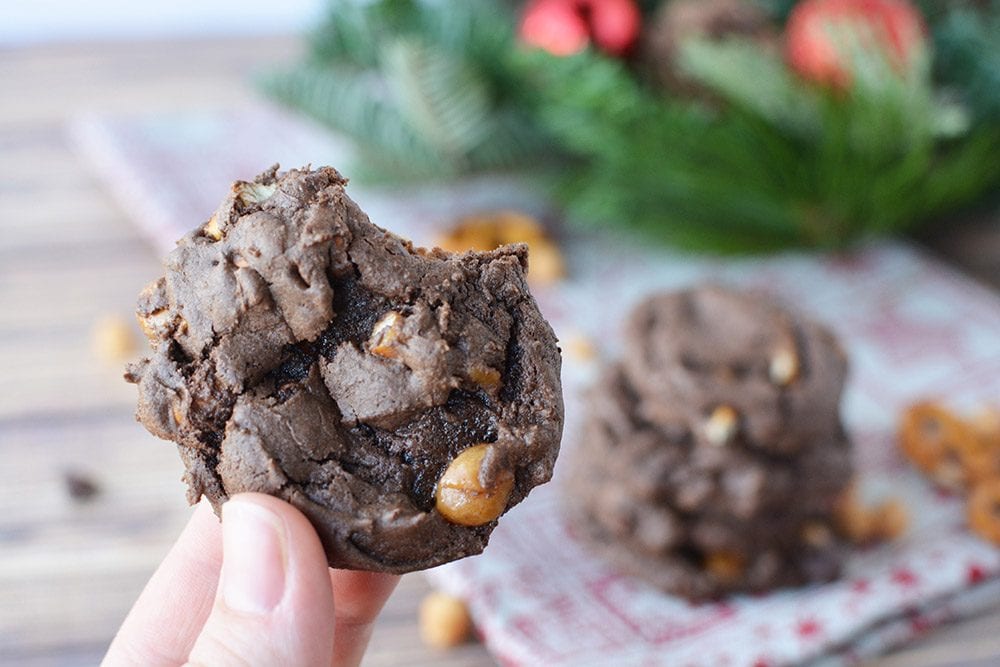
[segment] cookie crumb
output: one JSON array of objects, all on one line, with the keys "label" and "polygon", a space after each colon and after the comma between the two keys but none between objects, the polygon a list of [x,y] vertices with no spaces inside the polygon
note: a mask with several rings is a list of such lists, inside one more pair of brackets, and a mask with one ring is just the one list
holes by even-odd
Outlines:
[{"label": "cookie crumb", "polygon": [[63,473],[64,488],[71,499],[80,502],[86,502],[95,498],[100,492],[100,486],[91,476],[76,470],[68,470]]},{"label": "cookie crumb", "polygon": [[427,595],[421,603],[419,610],[419,627],[422,640],[428,646],[439,649],[451,648],[466,642],[471,634],[472,622],[466,606],[462,600],[441,592],[434,592]]},{"label": "cookie crumb", "polygon": [[120,362],[127,359],[136,352],[137,347],[134,332],[128,321],[118,315],[110,315],[102,318],[95,323],[92,332],[92,340],[94,351],[100,358],[110,362]]}]

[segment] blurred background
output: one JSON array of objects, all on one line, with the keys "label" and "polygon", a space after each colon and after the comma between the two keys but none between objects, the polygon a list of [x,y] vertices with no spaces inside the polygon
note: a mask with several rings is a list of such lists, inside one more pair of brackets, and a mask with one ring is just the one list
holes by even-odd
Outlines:
[{"label": "blurred background", "polygon": [[[968,282],[976,309],[994,319],[1000,287],[1000,8],[990,2],[890,3],[888,15],[851,15],[852,2],[808,3],[851,36],[847,50],[830,59],[822,42],[789,47],[793,2],[593,2],[626,12],[625,28],[605,29],[588,2],[234,2],[41,1],[7,4],[0,26],[0,238],[0,451],[4,461],[0,503],[0,664],[80,665],[97,663],[127,610],[189,516],[176,451],[133,422],[135,389],[122,381],[123,366],[146,346],[132,315],[137,292],[161,272],[160,261],[178,236],[204,221],[236,178],[248,179],[271,165],[333,164],[357,181],[350,191],[374,220],[421,242],[457,248],[525,239],[538,258],[533,281],[547,316],[593,282],[593,256],[608,238],[624,244],[616,258],[655,248],[643,261],[680,267],[662,285],[693,275],[763,276],[770,265],[848,261],[854,252],[915,247],[914,271],[940,259],[948,281]],[[420,574],[406,576],[380,620],[366,665],[490,665],[496,660],[474,639],[448,651],[427,647],[419,638],[418,605],[431,586]],[[1000,611],[986,609],[956,624],[916,634],[875,665],[998,664]],[[598,329],[557,325],[570,364],[586,379]],[[530,221],[513,237],[491,227],[472,240],[458,232],[498,209],[517,208]],[[986,381],[967,402],[1000,401],[1000,391]],[[907,17],[919,16],[919,29],[907,33]],[[895,415],[887,413],[880,428],[888,435]]]},{"label": "blurred background", "polygon": [[[266,68],[298,57],[304,48],[298,33],[316,20],[324,3],[313,0],[278,3],[212,2],[46,2],[5,4],[0,38],[0,216],[4,237],[0,242],[0,299],[4,312],[0,347],[10,379],[0,391],[0,450],[5,458],[0,504],[4,518],[0,524],[0,665],[93,665],[99,662],[124,615],[190,515],[180,479],[183,469],[173,447],[152,437],[133,419],[135,390],[121,379],[126,359],[135,358],[146,344],[132,316],[137,292],[161,271],[162,248],[138,232],[135,217],[113,196],[72,136],[71,125],[84,116],[238,109],[259,101],[252,77]],[[481,647],[473,643],[444,655],[425,650],[417,632],[417,606],[428,585],[414,576],[401,586],[382,620],[371,664],[492,664]],[[228,187],[227,174],[206,189],[212,203],[191,218],[199,221]]]},{"label": "blurred background", "polygon": [[301,33],[320,18],[324,4],[321,0],[290,0],[278,6],[266,3],[250,3],[225,0],[209,3],[186,0],[168,3],[156,2],[143,6],[123,0],[97,0],[84,6],[68,0],[44,0],[30,3],[14,3],[6,9],[4,22],[0,29],[0,44],[7,46],[21,46],[69,42],[91,42],[146,39],[211,38]]}]

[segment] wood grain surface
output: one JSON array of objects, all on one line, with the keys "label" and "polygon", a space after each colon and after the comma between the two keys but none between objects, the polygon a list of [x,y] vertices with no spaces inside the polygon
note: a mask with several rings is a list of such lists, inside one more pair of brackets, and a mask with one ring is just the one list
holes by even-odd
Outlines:
[{"label": "wood grain surface", "polygon": [[[89,110],[126,112],[238,106],[252,99],[247,77],[263,65],[296,57],[298,41],[288,38],[36,47],[0,52],[0,370],[0,452],[4,475],[0,488],[0,663],[14,665],[84,665],[97,663],[126,611],[188,517],[179,461],[172,445],[151,437],[132,418],[136,390],[121,380],[124,359],[109,359],[95,352],[94,328],[103,317],[118,317],[130,323],[136,292],[159,272],[159,261],[67,141],[65,123],[73,114]],[[422,576],[407,575],[380,618],[365,665],[472,666],[495,664],[483,648],[474,642],[447,653],[422,648],[416,628],[416,607],[428,588]],[[884,665],[983,665],[1000,663],[1000,614],[974,619],[933,633],[923,642],[879,662]],[[72,499],[64,479],[67,471],[86,476],[100,488],[96,496],[86,501]],[[1000,284],[1000,236],[993,232],[995,255],[971,259],[979,275]]]}]

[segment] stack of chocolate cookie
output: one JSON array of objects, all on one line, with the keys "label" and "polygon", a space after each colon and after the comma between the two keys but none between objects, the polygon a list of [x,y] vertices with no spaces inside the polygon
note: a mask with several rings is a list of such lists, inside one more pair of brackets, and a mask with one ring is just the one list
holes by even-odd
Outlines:
[{"label": "stack of chocolate cookie", "polygon": [[836,578],[845,546],[834,531],[833,508],[852,476],[850,444],[840,421],[839,402],[847,366],[844,354],[831,332],[764,298],[712,285],[682,292],[653,296],[636,307],[626,326],[623,359],[607,366],[592,393],[590,415],[566,487],[566,504],[582,537],[618,566],[670,592],[698,601],[738,591],[756,591]]}]

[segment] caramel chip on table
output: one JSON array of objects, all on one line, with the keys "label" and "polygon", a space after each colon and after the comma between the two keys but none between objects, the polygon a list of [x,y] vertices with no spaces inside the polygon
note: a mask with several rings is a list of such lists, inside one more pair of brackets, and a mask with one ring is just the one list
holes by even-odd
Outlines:
[{"label": "caramel chip on table", "polygon": [[124,318],[112,315],[104,317],[95,323],[92,332],[92,340],[94,351],[103,359],[113,362],[118,362],[129,358],[137,350],[136,338],[130,325]]},{"label": "caramel chip on table", "polygon": [[835,516],[838,532],[855,545],[864,545],[873,541],[877,533],[876,519],[872,511],[861,503],[857,496],[855,485],[853,483],[839,498],[835,508]]},{"label": "caramel chip on table", "polygon": [[427,595],[421,603],[419,610],[419,632],[424,643],[432,648],[445,649],[460,645],[469,639],[472,628],[472,622],[466,606],[461,599],[439,592],[434,592]]},{"label": "caramel chip on table", "polygon": [[906,532],[909,526],[909,513],[905,505],[899,499],[890,499],[877,506],[874,511],[875,519],[875,531],[879,539],[886,540],[893,540],[898,538]]},{"label": "caramel chip on table", "polygon": [[566,355],[575,360],[588,362],[594,360],[598,355],[598,351],[594,343],[588,338],[581,334],[575,333],[566,337],[565,340],[560,341]]}]

